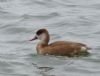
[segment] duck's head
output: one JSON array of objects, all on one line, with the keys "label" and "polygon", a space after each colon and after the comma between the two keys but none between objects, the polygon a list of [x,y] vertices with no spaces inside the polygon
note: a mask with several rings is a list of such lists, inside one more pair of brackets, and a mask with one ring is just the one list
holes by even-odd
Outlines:
[{"label": "duck's head", "polygon": [[48,31],[45,29],[39,29],[38,31],[37,29],[35,36],[31,39],[28,41],[32,41],[38,39],[42,42],[48,43],[50,38],[49,35]]}]

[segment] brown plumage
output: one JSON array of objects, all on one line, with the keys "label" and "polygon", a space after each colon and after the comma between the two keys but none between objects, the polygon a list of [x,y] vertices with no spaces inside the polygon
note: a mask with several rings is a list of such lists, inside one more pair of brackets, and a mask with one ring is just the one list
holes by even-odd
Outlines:
[{"label": "brown plumage", "polygon": [[54,55],[69,56],[73,56],[85,54],[85,55],[89,54],[87,50],[89,49],[85,44],[81,43],[74,42],[68,41],[57,41],[53,43],[49,44],[48,45],[50,38],[48,31],[45,29],[40,29],[36,32],[36,36],[32,39],[30,41],[37,39],[41,40],[40,41],[37,46],[36,49],[37,49],[37,53],[43,55],[49,54],[50,55]]}]

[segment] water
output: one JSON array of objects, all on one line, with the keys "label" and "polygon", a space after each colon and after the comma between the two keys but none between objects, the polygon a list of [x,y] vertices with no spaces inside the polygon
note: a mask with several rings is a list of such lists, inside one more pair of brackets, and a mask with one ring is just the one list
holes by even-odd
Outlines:
[{"label": "water", "polygon": [[[0,76],[99,76],[100,74],[100,1],[98,0],[0,0]],[[82,42],[93,48],[94,49],[90,50],[91,55],[87,57],[80,57],[72,58],[57,56],[59,57],[51,56],[40,56],[36,54],[36,49],[35,49],[37,41],[31,42],[28,41],[34,34],[36,30],[40,29],[41,28],[47,28],[49,31],[51,35],[51,43],[52,41],[61,40],[68,40]]]}]

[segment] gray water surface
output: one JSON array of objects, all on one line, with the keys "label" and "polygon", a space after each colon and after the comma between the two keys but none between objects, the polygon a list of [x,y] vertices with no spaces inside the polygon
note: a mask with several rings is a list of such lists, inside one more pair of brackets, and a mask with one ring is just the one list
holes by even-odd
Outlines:
[{"label": "gray water surface", "polygon": [[[0,0],[0,76],[100,76],[100,1],[98,0]],[[37,30],[41,28],[47,28],[49,31],[51,35],[51,42],[53,41],[62,40],[66,40],[73,41],[82,42],[93,48],[93,49],[88,51],[92,54],[91,55],[86,57],[79,57],[72,58],[57,56],[59,57],[51,56],[43,56],[37,55],[35,46],[36,48],[37,41],[31,42],[27,41],[31,38],[32,38],[35,33],[36,29]]]}]

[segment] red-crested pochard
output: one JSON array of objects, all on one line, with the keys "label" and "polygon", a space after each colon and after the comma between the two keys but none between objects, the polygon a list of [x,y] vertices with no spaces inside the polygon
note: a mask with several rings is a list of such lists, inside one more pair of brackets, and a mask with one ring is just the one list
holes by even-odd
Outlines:
[{"label": "red-crested pochard", "polygon": [[75,56],[85,54],[86,55],[90,53],[86,50],[90,49],[85,45],[86,44],[74,42],[68,41],[57,41],[50,44],[48,44],[50,39],[50,37],[49,32],[45,29],[39,29],[36,33],[35,37],[30,40],[31,41],[38,39],[40,40],[40,41],[37,46],[36,49],[37,49],[37,53],[41,55],[48,55],[46,54],[50,55],[54,55],[65,56]]}]

